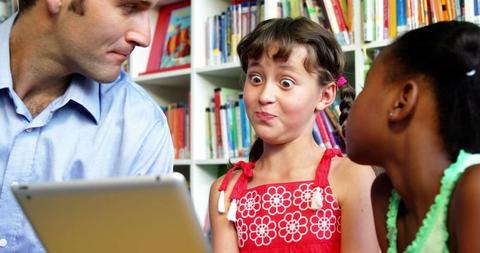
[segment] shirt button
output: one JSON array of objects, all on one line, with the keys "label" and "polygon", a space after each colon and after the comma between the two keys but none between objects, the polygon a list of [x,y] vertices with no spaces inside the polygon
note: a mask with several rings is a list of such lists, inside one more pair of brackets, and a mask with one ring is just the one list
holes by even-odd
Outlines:
[{"label": "shirt button", "polygon": [[0,247],[2,248],[6,247],[8,242],[7,241],[7,240],[3,238],[1,239],[0,240]]},{"label": "shirt button", "polygon": [[29,133],[32,132],[32,128],[27,128],[25,131]]}]

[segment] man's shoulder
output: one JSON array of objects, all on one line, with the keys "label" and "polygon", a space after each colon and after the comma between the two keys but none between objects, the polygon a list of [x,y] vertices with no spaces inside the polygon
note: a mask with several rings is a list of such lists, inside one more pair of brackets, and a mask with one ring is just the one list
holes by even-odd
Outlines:
[{"label": "man's shoulder", "polygon": [[119,78],[113,82],[108,84],[101,84],[101,89],[102,103],[111,108],[122,113],[126,117],[141,118],[144,120],[152,119],[156,121],[166,121],[164,113],[160,107],[147,92],[146,90],[132,80],[123,70],[120,74]]}]

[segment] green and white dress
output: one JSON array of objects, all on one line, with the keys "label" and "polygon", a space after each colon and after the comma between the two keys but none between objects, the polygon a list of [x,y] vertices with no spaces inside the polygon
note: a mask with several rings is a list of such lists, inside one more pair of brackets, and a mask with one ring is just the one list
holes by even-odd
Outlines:
[{"label": "green and white dress", "polygon": [[[441,182],[440,192],[435,198],[434,202],[427,213],[412,243],[408,246],[404,252],[409,253],[419,253],[423,252],[434,253],[444,253],[449,252],[447,243],[449,235],[446,222],[447,222],[448,209],[451,196],[459,179],[464,172],[466,168],[476,164],[480,164],[480,154],[471,154],[461,150],[456,162],[450,165],[444,172]],[[387,237],[389,246],[386,253],[397,253],[397,235],[398,231],[396,225],[398,211],[400,200],[400,196],[394,188],[390,199],[389,208],[387,214]]]}]

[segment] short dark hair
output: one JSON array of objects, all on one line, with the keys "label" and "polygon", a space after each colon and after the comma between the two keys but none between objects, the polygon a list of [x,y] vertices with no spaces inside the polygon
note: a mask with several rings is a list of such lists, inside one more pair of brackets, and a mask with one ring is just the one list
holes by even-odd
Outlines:
[{"label": "short dark hair", "polygon": [[388,79],[393,80],[400,80],[416,75],[423,75],[427,77],[434,93],[438,113],[439,131],[451,161],[455,161],[461,149],[471,153],[480,153],[480,68],[480,28],[473,23],[457,21],[449,21],[437,23],[411,31],[402,36],[387,48],[385,60],[394,64],[395,68],[390,68]]},{"label": "short dark hair", "polygon": [[[304,65],[306,70],[319,75],[319,84],[324,85],[328,83],[334,82],[342,75],[345,65],[345,57],[341,48],[333,34],[318,24],[305,17],[297,18],[283,18],[271,19],[260,22],[253,31],[245,36],[240,42],[237,49],[243,71],[247,72],[249,59],[258,59],[273,46],[277,46],[278,50],[271,57],[276,60],[287,60],[290,55],[292,50],[295,45],[302,45],[306,47],[308,54],[305,60]],[[346,84],[340,90],[340,96],[342,100],[340,105],[342,113],[340,117],[340,123],[343,124],[347,116],[355,95],[354,89],[350,85]],[[263,152],[263,143],[261,139],[257,139],[251,148],[249,160],[254,161],[258,160]]]},{"label": "short dark hair", "polygon": [[[84,1],[86,0],[73,0],[70,4],[68,8],[68,10],[72,11],[82,16],[83,16],[85,12]],[[25,11],[33,7],[38,1],[39,0],[19,0],[19,15],[23,13]]]}]

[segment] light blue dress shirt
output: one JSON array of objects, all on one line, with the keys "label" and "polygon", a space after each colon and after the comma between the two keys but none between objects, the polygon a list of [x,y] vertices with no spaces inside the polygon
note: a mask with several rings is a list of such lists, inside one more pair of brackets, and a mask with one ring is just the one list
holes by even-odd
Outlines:
[{"label": "light blue dress shirt", "polygon": [[101,84],[79,75],[74,76],[64,95],[56,99],[37,116],[33,118],[26,106],[13,90],[10,66],[9,41],[10,32],[15,15],[0,24],[0,252],[45,252],[10,191],[11,184],[38,181],[58,181],[112,177],[130,175],[159,174],[171,173],[173,165],[173,146],[165,115],[145,91],[131,81],[123,71],[115,82],[107,84]]}]

